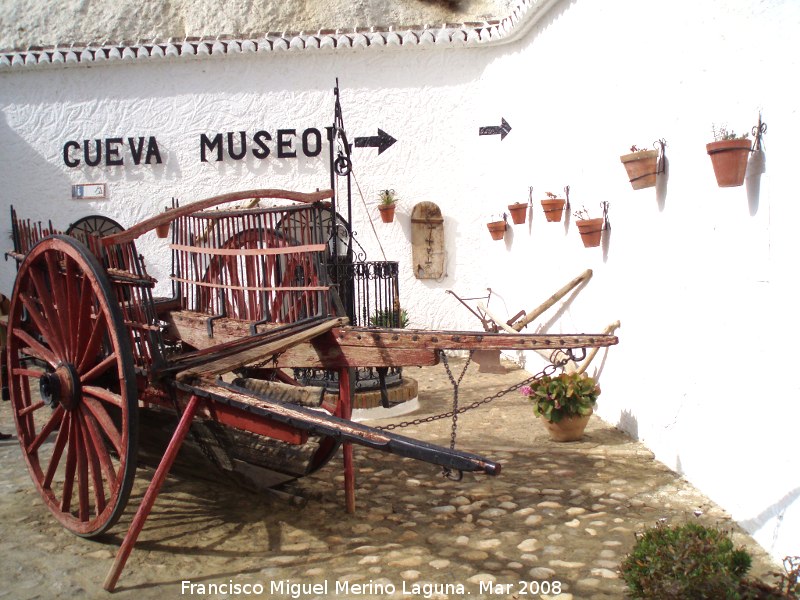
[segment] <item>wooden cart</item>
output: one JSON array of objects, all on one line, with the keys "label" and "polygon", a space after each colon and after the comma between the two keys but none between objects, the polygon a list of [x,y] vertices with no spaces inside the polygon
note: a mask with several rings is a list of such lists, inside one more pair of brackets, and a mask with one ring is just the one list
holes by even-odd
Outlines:
[{"label": "wooden cart", "polygon": [[[126,507],[136,472],[140,426],[154,422],[170,424],[169,441],[104,586],[112,591],[183,440],[192,429],[223,439],[234,455],[220,458],[208,449],[209,459],[245,463],[276,472],[278,481],[304,476],[322,467],[343,443],[347,510],[355,510],[352,442],[456,470],[498,474],[501,465],[485,458],[357,424],[350,420],[351,372],[353,368],[436,364],[443,349],[564,349],[609,346],[618,341],[611,335],[534,335],[351,327],[338,308],[337,285],[329,277],[328,261],[332,237],[330,191],[303,193],[269,189],[226,194],[171,209],[126,229],[102,217],[90,218],[62,234],[53,227],[19,219],[12,208],[14,250],[6,254],[19,263],[7,324],[5,376],[23,455],[40,497],[62,525],[79,536],[98,536],[114,525]],[[171,226],[172,297],[153,298],[155,284],[134,244],[141,235]],[[333,403],[314,390],[299,389],[285,369],[306,367],[338,371],[339,395]],[[222,208],[246,199],[253,208]]]}]

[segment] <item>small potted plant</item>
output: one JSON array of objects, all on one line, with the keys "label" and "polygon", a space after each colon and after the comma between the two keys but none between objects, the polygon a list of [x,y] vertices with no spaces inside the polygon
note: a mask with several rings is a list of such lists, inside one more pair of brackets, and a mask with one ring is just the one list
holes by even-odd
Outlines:
[{"label": "small potted plant", "polygon": [[380,203],[378,207],[380,212],[381,218],[384,223],[389,223],[393,222],[394,218],[396,203],[398,201],[395,190],[391,189],[384,189],[379,192],[379,199]]},{"label": "small potted plant", "polygon": [[494,219],[487,223],[487,227],[493,240],[498,241],[504,238],[507,225],[507,215],[503,212],[502,214],[492,218]]},{"label": "small potted plant", "polygon": [[632,187],[635,190],[653,187],[656,185],[656,177],[658,170],[658,150],[643,150],[634,145],[630,147],[630,153],[620,156],[620,159],[625,168]]},{"label": "small potted plant", "polygon": [[582,373],[563,373],[555,376],[545,375],[536,380],[529,386],[521,386],[520,393],[531,399],[534,405],[534,413],[541,418],[547,427],[552,440],[561,442],[581,440],[601,390],[593,378]]},{"label": "small potted plant", "polygon": [[728,130],[725,125],[718,127],[711,125],[715,141],[706,145],[707,151],[711,159],[716,179],[719,187],[732,187],[741,186],[744,181],[748,159],[751,149],[751,144],[746,133],[740,135]]},{"label": "small potted plant", "polygon": [[587,248],[600,246],[602,233],[605,222],[605,218],[590,218],[588,211],[584,208],[573,213],[577,219],[576,223],[584,245]]},{"label": "small potted plant", "polygon": [[550,192],[546,192],[547,199],[540,200],[547,222],[560,222],[562,218],[563,210],[566,202],[564,198],[559,198],[554,194]]},{"label": "small potted plant", "polygon": [[513,204],[508,205],[508,209],[511,215],[512,221],[515,224],[523,224],[526,222],[526,218],[528,209],[528,203],[518,202]]}]

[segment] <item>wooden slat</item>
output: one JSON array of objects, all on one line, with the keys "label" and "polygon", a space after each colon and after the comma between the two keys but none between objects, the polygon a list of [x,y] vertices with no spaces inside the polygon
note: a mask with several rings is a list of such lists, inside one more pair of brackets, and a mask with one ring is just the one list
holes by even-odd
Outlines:
[{"label": "wooden slat", "polygon": [[104,247],[125,243],[133,241],[143,234],[154,229],[160,225],[164,225],[179,217],[187,215],[215,206],[229,202],[258,198],[271,199],[283,199],[306,203],[310,203],[330,199],[333,195],[333,190],[324,190],[310,193],[306,193],[277,189],[259,189],[225,194],[201,200],[172,209],[145,220],[119,233],[100,238]]},{"label": "wooden slat", "polygon": [[252,248],[224,248],[202,247],[180,244],[170,244],[170,249],[189,252],[195,254],[207,254],[217,256],[259,256],[278,255],[298,253],[322,252],[328,247],[324,244],[316,244],[276,247]]},{"label": "wooden slat", "polygon": [[303,343],[328,332],[333,328],[338,327],[347,322],[347,318],[333,318],[307,328],[281,336],[254,347],[246,348],[234,354],[205,362],[201,365],[187,369],[178,373],[175,378],[180,381],[185,381],[199,377],[212,379],[221,374],[230,372],[245,365],[265,360],[276,354],[283,352],[295,345]]},{"label": "wooden slat", "polygon": [[612,335],[598,334],[524,334],[446,331],[434,331],[399,329],[385,329],[379,330],[350,327],[344,327],[334,330],[337,343],[344,346],[366,347],[380,349],[407,348],[429,348],[459,350],[482,349],[528,350],[545,349],[569,349],[603,347],[618,344],[618,338]]},{"label": "wooden slat", "polygon": [[220,288],[228,290],[257,291],[325,291],[329,290],[330,286],[282,286],[274,287],[252,286],[238,286],[227,284],[220,284],[186,279],[173,276],[170,276],[170,280],[190,284],[201,287],[216,288]]}]

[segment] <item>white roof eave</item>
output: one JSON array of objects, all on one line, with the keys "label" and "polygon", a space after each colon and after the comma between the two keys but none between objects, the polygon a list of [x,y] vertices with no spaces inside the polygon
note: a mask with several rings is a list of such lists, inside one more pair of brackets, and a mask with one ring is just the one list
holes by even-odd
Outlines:
[{"label": "white roof eave", "polygon": [[115,44],[93,44],[30,48],[23,50],[0,51],[0,72],[36,69],[119,64],[153,60],[220,59],[230,56],[256,53],[263,54],[286,51],[366,51],[391,48],[416,49],[432,49],[494,46],[512,42],[520,38],[547,13],[558,0],[521,0],[511,14],[502,19],[476,23],[446,24],[437,27],[405,28],[392,26],[385,28],[357,28],[352,31],[333,29],[322,29],[313,33],[272,33],[242,38],[223,36],[211,39],[193,38],[178,41],[174,40]]}]

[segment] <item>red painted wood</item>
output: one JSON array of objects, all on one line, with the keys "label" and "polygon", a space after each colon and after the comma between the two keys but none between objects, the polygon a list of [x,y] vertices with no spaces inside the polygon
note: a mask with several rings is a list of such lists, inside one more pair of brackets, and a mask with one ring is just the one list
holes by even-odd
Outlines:
[{"label": "red painted wood", "polygon": [[192,396],[189,401],[174,433],[140,504],[104,583],[104,590],[113,591],[135,543],[156,500],[161,487],[177,455],[181,445],[190,427],[201,400],[198,396]]},{"label": "red painted wood", "polygon": [[[98,535],[111,527],[123,511],[135,476],[137,403],[136,377],[127,335],[113,291],[97,259],[72,238],[57,236],[44,240],[31,249],[20,264],[11,303],[8,325],[7,355],[11,402],[24,458],[39,495],[58,521],[73,533],[84,536]],[[41,386],[46,392],[41,399],[33,394]],[[44,444],[56,431],[55,444]],[[108,451],[107,445],[114,446],[113,454]]]}]

